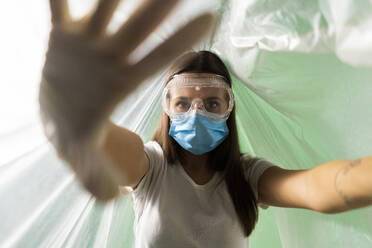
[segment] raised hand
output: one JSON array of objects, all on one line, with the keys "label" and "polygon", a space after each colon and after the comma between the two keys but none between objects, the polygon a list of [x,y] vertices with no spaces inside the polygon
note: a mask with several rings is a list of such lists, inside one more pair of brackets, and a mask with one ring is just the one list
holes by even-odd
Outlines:
[{"label": "raised hand", "polygon": [[117,187],[123,176],[97,149],[102,138],[105,134],[105,125],[110,115],[120,100],[136,88],[142,81],[168,64],[177,56],[190,47],[206,33],[213,23],[213,17],[209,14],[202,15],[189,23],[135,64],[129,63],[128,57],[141,43],[162,21],[178,1],[172,0],[146,0],[120,29],[114,35],[107,35],[106,28],[120,0],[100,0],[90,14],[75,22],[70,18],[67,0],[50,0],[53,26],[50,35],[49,45],[43,70],[39,94],[40,112],[45,134],[55,147],[58,154],[61,158],[67,161],[85,187],[100,200],[109,200],[118,193]]}]

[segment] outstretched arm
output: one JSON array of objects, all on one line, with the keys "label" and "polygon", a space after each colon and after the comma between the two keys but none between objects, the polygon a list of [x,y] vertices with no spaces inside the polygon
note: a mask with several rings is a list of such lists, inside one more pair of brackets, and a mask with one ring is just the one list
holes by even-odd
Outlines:
[{"label": "outstretched arm", "polygon": [[132,132],[108,122],[111,114],[119,103],[135,90],[143,81],[166,66],[172,60],[181,54],[206,35],[213,26],[214,18],[210,13],[202,14],[179,29],[162,43],[136,62],[131,60],[131,55],[163,21],[179,0],[145,0],[119,29],[115,33],[109,34],[107,27],[121,0],[99,0],[89,14],[78,20],[72,19],[69,13],[68,0],[49,0],[51,9],[52,25],[45,62],[42,72],[39,93],[40,115],[44,133],[54,147],[59,157],[67,163],[87,190],[91,192],[99,200],[108,201],[118,194],[118,185],[135,186],[146,171],[148,167],[142,141],[139,136]]},{"label": "outstretched arm", "polygon": [[367,157],[354,160],[338,160],[323,164],[312,169],[311,172],[311,179],[314,196],[313,200],[317,202],[317,208],[326,213],[337,213],[372,205],[372,156]]},{"label": "outstretched arm", "polygon": [[372,205],[372,156],[354,160],[337,160],[325,163],[308,170],[287,170],[277,167],[268,168],[261,177],[258,184],[259,198],[259,202],[269,205],[282,207],[295,208],[303,208],[325,213],[337,213]]}]

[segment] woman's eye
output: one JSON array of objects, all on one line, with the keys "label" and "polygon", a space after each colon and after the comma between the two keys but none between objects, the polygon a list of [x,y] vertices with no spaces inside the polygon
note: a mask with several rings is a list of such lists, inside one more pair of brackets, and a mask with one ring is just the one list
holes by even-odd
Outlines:
[{"label": "woman's eye", "polygon": [[177,102],[176,105],[176,107],[184,109],[189,107],[188,104],[189,103],[183,102]]},{"label": "woman's eye", "polygon": [[219,107],[219,103],[215,101],[213,102],[208,102],[206,105],[207,109],[215,109]]}]

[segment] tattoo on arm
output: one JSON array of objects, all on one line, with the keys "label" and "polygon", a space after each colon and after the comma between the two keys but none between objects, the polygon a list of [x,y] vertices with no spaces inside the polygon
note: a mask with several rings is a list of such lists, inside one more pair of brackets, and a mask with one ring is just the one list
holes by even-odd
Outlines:
[{"label": "tattoo on arm", "polygon": [[353,160],[346,166],[340,169],[337,173],[335,177],[334,184],[335,188],[338,193],[343,199],[347,206],[351,205],[351,201],[348,198],[344,191],[343,191],[338,183],[338,178],[342,172],[343,176],[346,176],[349,172],[349,171],[358,166],[361,165],[361,159],[356,159],[358,160]]}]

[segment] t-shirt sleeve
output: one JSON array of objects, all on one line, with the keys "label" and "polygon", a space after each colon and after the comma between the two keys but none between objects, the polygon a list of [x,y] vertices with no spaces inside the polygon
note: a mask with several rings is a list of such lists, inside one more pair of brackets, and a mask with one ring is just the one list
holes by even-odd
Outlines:
[{"label": "t-shirt sleeve", "polygon": [[[264,172],[267,169],[273,166],[277,166],[264,159],[260,159],[256,161],[256,162],[252,164],[248,163],[248,161],[250,157],[249,155],[243,155],[242,158],[245,179],[248,181],[252,189],[255,196],[256,200],[258,200],[258,182],[260,177]],[[267,205],[262,205],[265,206]]]},{"label": "t-shirt sleeve", "polygon": [[149,141],[144,146],[144,150],[149,160],[149,169],[139,182],[136,188],[132,192],[132,197],[135,199],[140,199],[138,198],[145,199],[149,195],[153,193],[155,186],[158,182],[164,173],[165,167],[165,160],[161,146],[155,141]]}]

